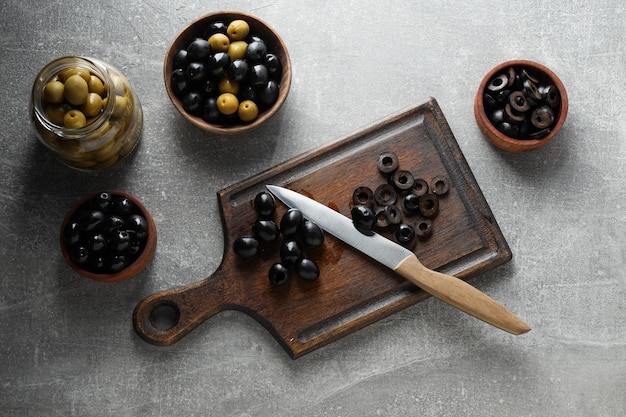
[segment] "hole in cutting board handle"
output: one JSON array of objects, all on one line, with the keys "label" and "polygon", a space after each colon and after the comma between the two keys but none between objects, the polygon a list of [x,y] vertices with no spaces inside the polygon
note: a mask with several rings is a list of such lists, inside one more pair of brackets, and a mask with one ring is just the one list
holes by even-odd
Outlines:
[{"label": "hole in cutting board handle", "polygon": [[172,329],[179,323],[180,317],[180,311],[177,305],[172,302],[164,302],[159,305],[155,306],[150,313],[149,318],[151,324],[157,329],[161,331],[167,331]]}]

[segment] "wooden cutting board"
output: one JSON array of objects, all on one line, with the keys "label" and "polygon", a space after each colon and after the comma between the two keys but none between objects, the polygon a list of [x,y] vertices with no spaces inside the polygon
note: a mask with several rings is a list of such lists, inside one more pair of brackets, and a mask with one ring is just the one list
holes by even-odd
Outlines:
[{"label": "wooden cutting board", "polygon": [[[290,160],[218,192],[218,202],[222,215],[225,243],[222,263],[212,275],[203,280],[150,295],[137,305],[133,317],[135,330],[144,340],[157,345],[171,345],[205,320],[223,310],[232,309],[247,313],[267,329],[294,359],[424,299],[429,295],[393,272],[328,234],[322,247],[306,253],[319,264],[320,278],[313,282],[305,282],[294,274],[285,286],[275,287],[268,280],[268,268],[280,259],[277,247],[268,247],[255,258],[244,260],[233,253],[232,244],[239,236],[252,234],[251,227],[257,217],[252,202],[256,194],[265,190],[265,184],[281,185],[304,194],[349,216],[353,191],[357,186],[368,186],[373,190],[386,180],[377,169],[377,157],[388,150],[397,154],[400,168],[428,181],[436,176],[446,176],[449,181],[449,192],[440,198],[440,213],[432,221],[433,233],[428,240],[416,242],[413,250],[425,266],[466,280],[511,260],[511,252],[435,99],[430,98],[319,148]],[[275,221],[279,222],[287,207],[277,202]]]}]

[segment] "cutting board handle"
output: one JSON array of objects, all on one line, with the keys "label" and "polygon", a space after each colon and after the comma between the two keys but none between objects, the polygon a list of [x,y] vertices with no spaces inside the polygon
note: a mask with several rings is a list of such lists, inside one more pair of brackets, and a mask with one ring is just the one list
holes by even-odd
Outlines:
[{"label": "cutting board handle", "polygon": [[150,295],[138,303],[133,314],[133,323],[136,333],[144,340],[152,344],[160,346],[168,346],[178,341],[208,318],[226,309],[230,303],[225,302],[223,287],[223,281],[224,275],[221,268],[212,275],[204,280],[190,284],[166,290]]}]

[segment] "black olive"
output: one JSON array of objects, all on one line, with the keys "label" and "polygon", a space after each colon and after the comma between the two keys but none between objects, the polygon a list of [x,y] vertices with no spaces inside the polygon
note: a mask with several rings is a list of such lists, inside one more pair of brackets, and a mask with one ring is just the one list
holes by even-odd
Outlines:
[{"label": "black olive", "polygon": [[504,111],[502,108],[498,108],[489,114],[489,120],[490,120],[492,124],[496,125],[504,121]]},{"label": "black olive", "polygon": [[217,76],[223,74],[226,70],[230,63],[230,59],[229,55],[225,52],[218,52],[211,55],[206,62],[210,72],[213,76]]},{"label": "black olive", "polygon": [[92,253],[96,253],[104,250],[107,245],[107,241],[105,237],[102,233],[96,233],[87,238],[87,246],[88,250]]},{"label": "black olive", "polygon": [[316,223],[307,220],[303,224],[301,230],[301,237],[302,241],[306,247],[313,248],[319,247],[323,244],[325,236],[323,231]]},{"label": "black olive", "polygon": [[206,28],[203,35],[203,38],[207,39],[212,35],[218,33],[227,34],[227,30],[228,26],[225,22],[221,21],[214,21],[209,24]]},{"label": "black olive", "polygon": [[435,176],[431,181],[430,188],[435,195],[440,196],[447,194],[449,190],[449,184],[448,179],[444,176]]},{"label": "black olive", "polygon": [[239,256],[245,258],[249,258],[255,256],[258,252],[259,246],[259,242],[253,237],[243,236],[238,238],[234,241],[233,248],[234,252]]},{"label": "black olive", "polygon": [[238,96],[240,102],[247,100],[250,100],[256,102],[257,100],[257,92],[256,88],[252,85],[248,83],[242,83],[244,84],[240,84],[240,86]]},{"label": "black olive", "polygon": [[402,244],[407,244],[411,242],[415,237],[415,232],[412,226],[404,223],[398,226],[395,232],[395,236],[398,242]]},{"label": "black olive", "polygon": [[351,216],[354,224],[357,229],[362,233],[366,235],[372,235],[374,234],[372,230],[373,227],[376,222],[376,217],[374,211],[370,208],[364,205],[355,205],[351,210]]},{"label": "black olive", "polygon": [[173,68],[176,69],[182,69],[186,67],[189,61],[188,58],[188,53],[186,49],[180,49],[176,54],[174,58]]},{"label": "black olive", "polygon": [[202,119],[210,123],[218,123],[221,117],[221,113],[218,109],[217,105],[217,101],[215,97],[209,97],[203,102],[202,113]]},{"label": "black olive", "polygon": [[278,80],[281,78],[282,72],[282,65],[280,59],[275,55],[271,53],[268,53],[265,58],[264,61],[269,73],[271,79]]},{"label": "black olive", "polygon": [[418,239],[422,240],[426,239],[432,235],[432,221],[427,218],[420,218],[416,223],[415,232]]},{"label": "black olive", "polygon": [[386,174],[390,173],[398,169],[399,164],[398,159],[395,153],[391,152],[384,152],[379,155],[377,161],[377,166],[380,172]]},{"label": "black olive", "polygon": [[552,109],[548,106],[543,105],[539,107],[533,111],[531,115],[530,120],[533,126],[538,129],[543,129],[551,127],[554,122],[554,113]]},{"label": "black olive", "polygon": [[386,184],[380,184],[374,192],[374,198],[377,204],[385,206],[395,204],[397,200],[397,194],[393,186]]},{"label": "black olive", "polygon": [[498,103],[497,101],[492,94],[486,93],[484,93],[483,98],[483,102],[486,108],[490,108],[494,107]]},{"label": "black olive", "polygon": [[134,203],[129,199],[125,197],[121,196],[117,196],[113,198],[113,203],[112,207],[114,213],[122,217],[125,217],[133,212],[136,208]]},{"label": "black olive", "polygon": [[429,192],[429,187],[427,181],[421,178],[416,178],[415,181],[414,186],[412,191],[415,195],[420,196],[425,194]]},{"label": "black olive", "polygon": [[126,256],[122,254],[111,253],[104,256],[104,265],[109,271],[114,272],[118,272],[125,268],[128,264],[128,260]]},{"label": "black olive", "polygon": [[414,186],[414,176],[409,171],[403,170],[396,170],[390,177],[391,183],[394,187],[400,191],[404,191],[409,190]]},{"label": "black olive", "polygon": [[82,265],[87,263],[89,257],[89,253],[88,249],[84,246],[80,245],[75,245],[70,250],[70,257],[73,262],[79,265]]},{"label": "black olive", "polygon": [[254,63],[258,62],[265,58],[267,54],[267,45],[261,40],[254,40],[248,43],[246,50],[246,59]]},{"label": "black olive", "polygon": [[275,200],[273,196],[268,192],[262,191],[255,196],[254,201],[254,206],[257,213],[261,218],[270,218],[274,215],[275,209]]},{"label": "black olive", "polygon": [[187,48],[187,57],[189,61],[203,61],[207,59],[211,54],[211,49],[210,44],[206,39],[197,38],[190,43]]},{"label": "black olive", "polygon": [[368,187],[364,186],[360,186],[355,189],[353,193],[353,205],[365,205],[371,207],[374,203],[373,191]]},{"label": "black olive", "polygon": [[280,234],[280,231],[277,225],[272,220],[258,219],[253,223],[252,229],[256,238],[260,241],[268,243],[276,240]]},{"label": "black olive", "polygon": [[63,241],[67,246],[71,246],[79,242],[81,238],[81,230],[78,222],[72,221],[67,224],[64,230],[63,235]]},{"label": "black olive", "polygon": [[189,87],[189,83],[185,74],[185,69],[175,69],[172,73],[170,81],[172,89],[175,95],[180,98],[185,94]]},{"label": "black olive", "polygon": [[275,103],[278,98],[279,93],[279,89],[278,85],[274,80],[270,80],[265,86],[260,88],[258,92],[258,102],[266,107],[270,107]]},{"label": "black olive", "polygon": [[89,210],[84,212],[79,216],[78,221],[79,226],[81,231],[85,232],[89,232],[97,230],[101,226],[103,222],[105,217],[103,212],[99,210]]},{"label": "black olive", "polygon": [[298,260],[302,257],[302,250],[300,246],[297,241],[293,240],[287,240],[281,245],[280,252],[280,256],[283,264],[289,267],[294,266]]},{"label": "black olive", "polygon": [[105,212],[109,209],[113,201],[113,198],[110,193],[106,192],[101,192],[92,197],[90,202],[93,209]]},{"label": "black olive", "polygon": [[203,108],[202,96],[196,92],[188,92],[183,98],[183,107],[185,111],[191,114],[198,115],[200,114]]},{"label": "black olive", "polygon": [[116,252],[123,252],[127,249],[130,244],[131,236],[127,230],[116,230],[110,235],[109,240],[109,245],[110,249]]},{"label": "black olive", "polygon": [[143,245],[141,241],[137,239],[131,239],[130,243],[126,251],[127,255],[135,256],[142,252],[143,246]]},{"label": "black olive", "polygon": [[85,267],[91,272],[96,273],[107,273],[105,261],[105,256],[103,255],[95,255],[90,257],[88,263],[89,264]]},{"label": "black olive", "polygon": [[220,94],[218,84],[215,80],[209,79],[210,80],[206,80],[202,86],[202,90],[201,91],[204,96],[215,97],[219,95]]},{"label": "black olive", "polygon": [[418,207],[421,214],[425,217],[431,218],[437,216],[439,209],[439,202],[438,198],[435,194],[429,193],[419,197]]},{"label": "black olive", "polygon": [[403,206],[406,211],[410,214],[414,214],[418,212],[419,210],[419,196],[415,194],[411,193],[406,195],[403,199]]},{"label": "black olive", "polygon": [[120,216],[113,214],[106,215],[104,220],[103,227],[104,231],[109,233],[115,230],[125,228],[125,221]]},{"label": "black olive", "polygon": [[269,79],[269,74],[267,69],[265,65],[260,64],[256,64],[251,67],[248,73],[248,82],[254,87],[261,87],[267,84]]},{"label": "black olive", "polygon": [[280,224],[280,229],[283,235],[287,239],[295,239],[298,235],[301,226],[303,222],[303,216],[301,211],[292,207],[291,209],[287,210],[282,217]]},{"label": "black olive", "polygon": [[320,273],[319,269],[317,265],[313,260],[306,258],[302,258],[296,262],[295,269],[298,275],[303,279],[307,281],[314,281],[318,278]]},{"label": "black olive", "polygon": [[508,122],[502,122],[496,126],[499,131],[504,134],[510,137],[515,138],[518,136],[519,132],[519,127]]},{"label": "black olive", "polygon": [[198,84],[206,82],[208,76],[208,72],[206,67],[204,63],[193,61],[195,62],[190,62],[187,66],[185,70],[185,75],[190,82]]},{"label": "black olive", "polygon": [[134,232],[137,239],[141,240],[145,239],[148,235],[148,223],[146,219],[142,216],[138,214],[132,214],[126,218],[126,227],[130,230]]},{"label": "black olive", "polygon": [[239,82],[243,80],[248,74],[249,67],[247,62],[241,59],[237,59],[232,61],[228,68],[228,76],[231,81]]},{"label": "black olive", "polygon": [[268,276],[271,283],[278,286],[283,285],[288,282],[289,277],[290,273],[289,269],[284,265],[280,263],[275,263],[270,267]]}]

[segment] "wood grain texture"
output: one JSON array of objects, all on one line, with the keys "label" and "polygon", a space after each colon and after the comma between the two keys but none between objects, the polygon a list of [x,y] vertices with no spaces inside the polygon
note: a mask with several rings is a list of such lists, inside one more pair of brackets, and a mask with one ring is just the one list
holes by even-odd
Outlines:
[{"label": "wood grain texture", "polygon": [[[433,221],[433,237],[415,246],[414,252],[425,266],[465,279],[491,269],[511,259],[511,252],[462,154],[436,101],[430,98],[313,151],[294,158],[266,171],[218,192],[225,234],[225,251],[221,265],[213,275],[199,282],[153,294],[138,304],[133,315],[135,330],[144,340],[157,345],[173,344],[209,317],[228,308],[246,312],[265,326],[292,357],[298,357],[426,298],[426,293],[390,270],[327,234],[325,245],[307,254],[319,264],[321,276],[315,283],[293,279],[285,286],[273,287],[267,278],[269,267],[279,259],[278,251],[269,248],[252,260],[242,260],[231,251],[232,245],[237,237],[249,234],[256,215],[252,205],[252,198],[268,184],[281,185],[304,194],[348,215],[353,190],[359,185],[374,188],[385,180],[376,169],[376,157],[385,150],[397,153],[401,168],[410,171],[417,177],[429,180],[443,174],[450,180],[450,191],[440,202],[440,213]],[[152,311],[165,304],[176,311],[177,321],[170,329],[159,329],[151,318]],[[279,203],[275,219],[279,220],[286,208]]]}]

